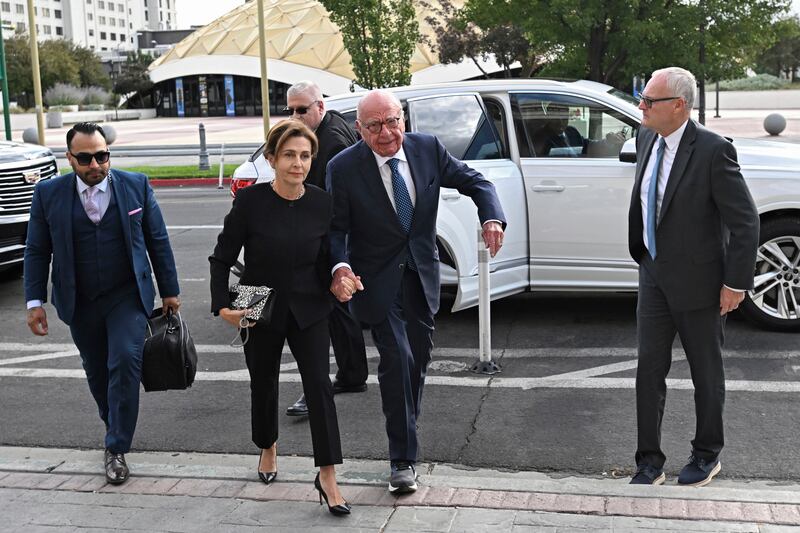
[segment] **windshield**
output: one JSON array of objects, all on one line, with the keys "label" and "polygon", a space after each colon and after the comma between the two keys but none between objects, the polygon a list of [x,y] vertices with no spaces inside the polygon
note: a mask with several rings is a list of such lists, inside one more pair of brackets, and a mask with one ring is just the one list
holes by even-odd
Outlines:
[{"label": "windshield", "polygon": [[627,93],[618,89],[611,87],[607,92],[607,93],[624,100],[629,103],[638,106],[639,102],[638,99]]}]

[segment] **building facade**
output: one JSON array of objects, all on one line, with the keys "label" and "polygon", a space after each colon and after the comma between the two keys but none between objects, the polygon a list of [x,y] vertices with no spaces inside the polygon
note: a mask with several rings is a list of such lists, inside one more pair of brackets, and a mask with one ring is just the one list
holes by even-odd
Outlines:
[{"label": "building facade", "polygon": [[[171,30],[176,28],[176,0],[37,0],[34,9],[39,40],[56,39],[66,39],[97,52],[102,58],[138,49],[137,32],[144,30]],[[26,0],[0,0],[0,16],[5,27],[11,27],[19,34],[29,33],[29,23]]]}]

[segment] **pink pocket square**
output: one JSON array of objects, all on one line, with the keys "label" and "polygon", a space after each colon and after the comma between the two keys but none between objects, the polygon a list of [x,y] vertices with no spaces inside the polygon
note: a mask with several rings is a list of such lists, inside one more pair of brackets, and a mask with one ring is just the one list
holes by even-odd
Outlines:
[{"label": "pink pocket square", "polygon": [[138,208],[128,212],[128,215],[131,216],[142,211],[142,208]]}]

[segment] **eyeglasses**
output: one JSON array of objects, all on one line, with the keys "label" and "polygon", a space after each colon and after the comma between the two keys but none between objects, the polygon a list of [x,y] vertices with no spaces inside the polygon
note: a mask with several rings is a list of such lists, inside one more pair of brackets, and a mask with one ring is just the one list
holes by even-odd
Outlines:
[{"label": "eyeglasses", "polygon": [[316,100],[307,106],[303,106],[291,107],[287,106],[283,108],[283,111],[288,114],[292,115],[296,113],[300,115],[305,115],[309,109],[319,102],[319,100]]},{"label": "eyeglasses", "polygon": [[388,130],[399,129],[402,119],[399,117],[390,117],[383,121],[377,120],[366,123],[358,122],[371,133],[376,134],[381,133],[384,124]]},{"label": "eyeglasses", "polygon": [[639,99],[639,104],[644,103],[647,109],[651,109],[654,103],[663,101],[667,101],[682,98],[677,96],[670,97],[656,98],[650,98],[640,94]]},{"label": "eyeglasses", "polygon": [[109,161],[110,157],[110,151],[99,151],[93,154],[89,153],[81,152],[77,154],[73,154],[72,152],[69,152],[77,161],[80,165],[85,166],[90,165],[93,158],[99,164],[103,164]]}]

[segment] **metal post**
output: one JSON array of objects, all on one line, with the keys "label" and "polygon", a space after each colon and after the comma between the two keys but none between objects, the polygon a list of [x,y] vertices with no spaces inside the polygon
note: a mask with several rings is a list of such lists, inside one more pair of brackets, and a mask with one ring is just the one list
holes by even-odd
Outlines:
[{"label": "metal post", "polygon": [[261,77],[262,113],[263,120],[264,140],[266,143],[270,127],[269,98],[269,93],[267,67],[266,38],[266,33],[264,19],[264,0],[257,0],[258,10],[259,42]]},{"label": "metal post", "polygon": [[490,375],[501,372],[500,367],[491,359],[490,292],[489,261],[490,257],[489,251],[483,240],[482,229],[478,228],[478,235],[479,292],[479,360],[471,368],[472,373],[486,374]]},{"label": "metal post", "polygon": [[200,122],[199,127],[200,145],[199,160],[199,164],[198,169],[204,171],[210,169],[209,162],[209,155],[207,150],[206,141],[206,136],[204,124]]},{"label": "metal post", "polygon": [[7,72],[5,57],[4,41],[2,31],[2,21],[0,21],[0,76],[2,76],[2,94],[3,110],[6,140],[12,140],[9,104]]},{"label": "metal post", "polygon": [[31,57],[34,95],[38,137],[38,143],[43,146],[45,145],[45,127],[43,109],[43,104],[39,61],[37,37],[36,23],[34,11],[34,0],[28,0],[27,3],[28,10]]},{"label": "metal post", "polygon": [[716,102],[715,107],[715,113],[714,118],[721,118],[721,117],[719,113],[719,99],[720,95],[719,83],[718,79],[715,83]]},{"label": "metal post", "polygon": [[698,121],[701,125],[705,125],[706,121],[706,104],[705,83],[706,71],[705,58],[706,60],[705,48],[706,16],[704,0],[700,0],[700,8],[702,20],[699,30],[700,30],[699,59],[700,71],[697,77],[699,93],[699,106]]},{"label": "metal post", "polygon": [[223,184],[224,162],[224,155],[225,143],[223,142],[221,146],[220,155],[219,170],[218,185],[218,189],[224,189]]}]

